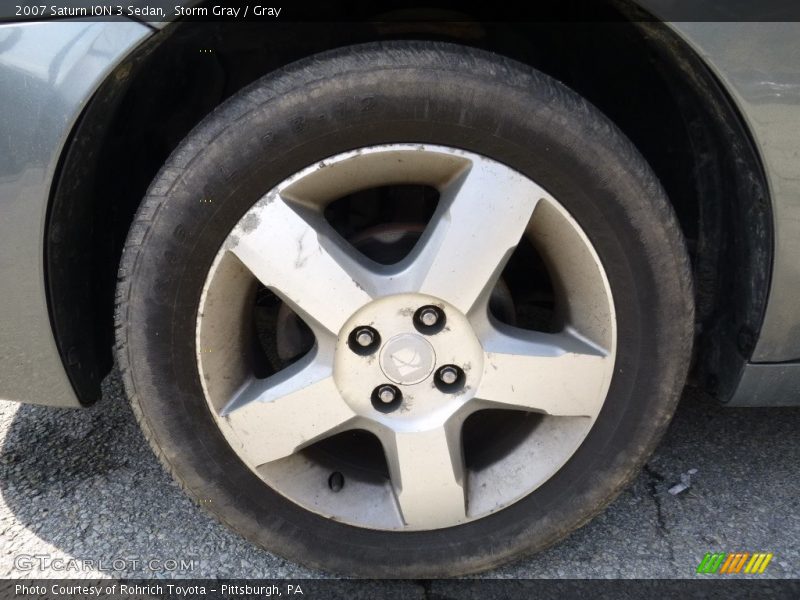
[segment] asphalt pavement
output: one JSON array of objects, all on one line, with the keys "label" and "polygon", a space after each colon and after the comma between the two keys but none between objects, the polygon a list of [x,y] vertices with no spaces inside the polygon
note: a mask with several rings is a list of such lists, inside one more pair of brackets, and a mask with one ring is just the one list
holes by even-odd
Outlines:
[{"label": "asphalt pavement", "polygon": [[[103,400],[86,410],[62,410],[0,401],[0,577],[147,577],[292,578],[328,576],[287,561],[255,547],[221,525],[186,497],[159,465],[138,430],[115,372],[104,381]],[[538,555],[479,576],[486,578],[696,578],[695,569],[706,552],[774,552],[774,557],[763,577],[800,578],[800,408],[724,409],[699,392],[687,392],[663,442],[635,482],[604,513],[558,545]],[[668,492],[691,469],[696,469],[689,488],[676,496]],[[71,558],[87,561],[79,568]]]}]

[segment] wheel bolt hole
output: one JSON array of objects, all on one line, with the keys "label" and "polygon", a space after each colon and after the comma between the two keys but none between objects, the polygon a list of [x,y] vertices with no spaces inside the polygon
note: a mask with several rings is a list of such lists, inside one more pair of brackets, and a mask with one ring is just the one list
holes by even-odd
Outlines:
[{"label": "wheel bolt hole", "polygon": [[397,410],[402,402],[402,392],[396,386],[388,384],[384,384],[376,387],[371,395],[371,399],[373,407],[380,412],[387,413]]},{"label": "wheel bolt hole", "polygon": [[443,310],[439,307],[432,305],[426,305],[419,308],[415,313],[413,317],[413,322],[416,329],[421,333],[428,335],[432,335],[439,332],[444,328],[446,321],[446,316]]},{"label": "wheel bolt hole", "polygon": [[372,354],[380,347],[381,341],[380,336],[376,330],[369,326],[359,326],[354,329],[348,337],[348,345],[351,350],[357,354],[364,356]]},{"label": "wheel bolt hole", "polygon": [[437,388],[441,391],[448,393],[452,393],[458,391],[463,388],[466,379],[464,371],[459,367],[455,365],[444,365],[437,370],[435,376],[434,381]]}]

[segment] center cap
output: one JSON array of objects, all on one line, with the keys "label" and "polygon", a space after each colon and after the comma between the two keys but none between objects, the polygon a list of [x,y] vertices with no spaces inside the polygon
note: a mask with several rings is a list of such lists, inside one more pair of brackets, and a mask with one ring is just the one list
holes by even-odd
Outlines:
[{"label": "center cap", "polygon": [[405,333],[392,337],[382,348],[380,354],[380,366],[385,376],[397,384],[406,385],[411,385],[421,382],[431,374],[435,367],[436,357],[432,345],[420,335]]},{"label": "center cap", "polygon": [[[483,372],[484,352],[469,320],[457,308],[434,296],[416,293],[401,293],[378,298],[360,308],[345,322],[337,339],[334,354],[333,375],[335,384],[342,396],[355,413],[371,422],[376,421],[387,427],[396,427],[398,431],[416,427],[432,427],[434,423],[443,423],[475,395]],[[447,326],[435,331],[422,329],[415,318],[418,309],[433,305],[445,314]],[[461,370],[458,389],[438,385],[434,381],[436,369],[446,365],[457,365]],[[397,396],[399,391],[399,402],[390,399]]]}]

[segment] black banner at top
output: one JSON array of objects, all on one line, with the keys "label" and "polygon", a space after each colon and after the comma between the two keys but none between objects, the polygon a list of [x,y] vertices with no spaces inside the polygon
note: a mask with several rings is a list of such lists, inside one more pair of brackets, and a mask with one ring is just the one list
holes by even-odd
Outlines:
[{"label": "black banner at top", "polygon": [[793,0],[638,0],[540,0],[524,3],[474,3],[468,6],[463,3],[433,0],[413,2],[376,2],[368,0],[333,1],[317,4],[298,4],[278,6],[251,0],[31,0],[0,0],[0,21],[34,21],[59,19],[104,20],[133,19],[153,23],[159,23],[181,20],[208,22],[221,21],[266,22],[272,21],[295,22],[407,21],[488,22],[522,21],[543,22],[684,21],[770,21],[775,22],[800,21],[800,2]]}]

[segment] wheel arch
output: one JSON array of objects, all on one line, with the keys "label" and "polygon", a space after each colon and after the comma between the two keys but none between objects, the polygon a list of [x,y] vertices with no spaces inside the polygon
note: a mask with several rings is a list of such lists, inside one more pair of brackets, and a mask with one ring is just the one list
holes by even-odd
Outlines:
[{"label": "wheel arch", "polygon": [[[484,48],[528,64],[562,81],[595,104],[631,138],[659,176],[674,206],[689,246],[696,283],[697,333],[694,378],[725,400],[735,389],[758,338],[770,283],[773,243],[771,203],[763,167],[750,134],[731,98],[701,58],[671,28],[653,21],[626,21],[610,1],[605,8],[611,21],[603,26],[572,22],[483,24],[473,21],[388,24],[358,23],[336,30],[324,24],[304,24],[309,35],[297,36],[293,24],[270,24],[269,36],[260,24],[227,23],[173,23],[160,30],[117,67],[91,99],[73,131],[55,180],[45,234],[46,286],[57,346],[81,402],[90,403],[98,397],[100,380],[112,365],[114,290],[121,249],[138,203],[163,162],[188,132],[226,98],[265,73],[307,55],[348,44],[397,38],[434,39]],[[67,359],[71,349],[82,348],[80,360]]]}]

